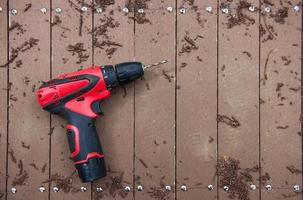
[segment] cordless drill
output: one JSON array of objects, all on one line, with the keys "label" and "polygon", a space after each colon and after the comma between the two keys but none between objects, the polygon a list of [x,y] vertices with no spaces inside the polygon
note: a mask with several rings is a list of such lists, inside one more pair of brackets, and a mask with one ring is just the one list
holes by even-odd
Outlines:
[{"label": "cordless drill", "polygon": [[114,65],[107,65],[97,66],[66,74],[62,74],[55,79],[43,83],[37,92],[36,97],[43,109],[53,114],[57,114],[63,116],[68,120],[67,131],[67,136],[72,158],[80,178],[84,182],[89,182],[106,176],[106,170],[102,148],[98,136],[95,125],[95,120],[102,112],[100,105],[101,100],[110,96],[110,90],[120,85],[123,85],[137,79],[143,75],[146,66],[139,62],[125,62]]}]

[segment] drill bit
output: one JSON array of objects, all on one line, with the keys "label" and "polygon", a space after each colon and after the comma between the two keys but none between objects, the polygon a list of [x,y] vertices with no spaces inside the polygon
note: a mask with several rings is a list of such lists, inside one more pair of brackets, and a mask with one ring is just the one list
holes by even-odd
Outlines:
[{"label": "drill bit", "polygon": [[164,64],[168,62],[168,60],[162,60],[162,61],[151,64],[145,65],[143,65],[143,70],[147,70],[145,69],[153,67],[158,66]]}]

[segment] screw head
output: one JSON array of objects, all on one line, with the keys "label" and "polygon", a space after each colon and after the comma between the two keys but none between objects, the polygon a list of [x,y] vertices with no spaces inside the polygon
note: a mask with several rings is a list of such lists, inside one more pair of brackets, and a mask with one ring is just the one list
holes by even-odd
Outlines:
[{"label": "screw head", "polygon": [[2,6],[1,8],[0,6],[0,12],[4,11],[3,10]]},{"label": "screw head", "polygon": [[167,185],[166,184],[165,189],[167,192],[171,191],[171,186]]},{"label": "screw head", "polygon": [[40,9],[41,13],[45,14],[47,11],[47,9],[46,8],[42,8]]},{"label": "screw head", "polygon": [[293,188],[294,192],[300,192],[300,186],[298,185],[294,185]]},{"label": "screw head", "polygon": [[300,6],[299,5],[295,5],[293,9],[294,11],[299,12],[300,10]]},{"label": "screw head", "polygon": [[256,190],[256,184],[255,186],[254,184],[250,186],[250,188],[252,191]]},{"label": "screw head", "polygon": [[212,185],[208,185],[208,187],[207,187],[209,191],[210,191],[214,190],[214,186]]},{"label": "screw head", "polygon": [[182,185],[181,188],[182,191],[187,191],[187,189],[186,185]]},{"label": "screw head", "polygon": [[39,190],[42,194],[45,190],[45,188],[46,187],[42,186],[38,188],[38,192]]},{"label": "screw head", "polygon": [[272,186],[270,185],[266,185],[266,190],[268,191],[272,191]]},{"label": "screw head", "polygon": [[186,13],[186,9],[184,8],[180,8],[179,12],[182,14],[185,14]]},{"label": "screw head", "polygon": [[86,192],[87,190],[87,188],[82,186],[80,189],[81,192]]},{"label": "screw head", "polygon": [[81,10],[84,12],[85,12],[89,9],[85,6],[84,6],[80,8],[82,9]]},{"label": "screw head", "polygon": [[11,14],[13,15],[17,15],[18,11],[15,9],[11,9]]},{"label": "screw head", "polygon": [[172,7],[168,7],[165,9],[169,12],[173,12],[173,8]]},{"label": "screw head", "polygon": [[143,191],[143,186],[142,185],[138,185],[137,188],[138,191]]},{"label": "screw head", "polygon": [[96,8],[96,12],[98,13],[102,13],[103,12],[102,8]]},{"label": "screw head", "polygon": [[53,186],[53,190],[52,188],[53,192],[59,192],[59,188],[55,186],[54,188]]},{"label": "screw head", "polygon": [[228,186],[224,186],[223,189],[224,191],[228,192],[229,188]]},{"label": "screw head", "polygon": [[62,12],[62,9],[58,7],[55,9],[55,12],[59,14],[60,13]]},{"label": "screw head", "polygon": [[268,5],[264,10],[266,11],[264,12],[270,13],[271,11],[271,9]]},{"label": "screw head", "polygon": [[223,8],[222,11],[224,14],[229,14],[229,9],[227,8]]},{"label": "screw head", "polygon": [[125,7],[121,10],[125,13],[129,13],[129,9],[126,7]]},{"label": "screw head", "polygon": [[96,192],[102,192],[103,191],[102,187],[97,187],[96,190]]},{"label": "screw head", "polygon": [[14,186],[12,189],[11,187],[11,191],[14,195],[17,191],[17,190]]},{"label": "screw head", "polygon": [[131,189],[130,186],[125,186],[124,191],[126,192],[130,192]]},{"label": "screw head", "polygon": [[213,7],[209,6],[207,7],[206,8],[207,13],[208,12],[212,12],[212,8]]},{"label": "screw head", "polygon": [[254,12],[256,9],[257,8],[253,5],[252,5],[250,6],[249,7],[249,11]]},{"label": "screw head", "polygon": [[142,13],[140,14],[144,13],[144,8],[143,10],[142,8],[138,10],[138,13]]}]

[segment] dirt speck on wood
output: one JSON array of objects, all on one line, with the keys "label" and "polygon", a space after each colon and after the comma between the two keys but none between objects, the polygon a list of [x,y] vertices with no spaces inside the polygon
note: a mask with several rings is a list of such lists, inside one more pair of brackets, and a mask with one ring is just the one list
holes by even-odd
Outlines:
[{"label": "dirt speck on wood", "polygon": [[217,121],[221,123],[223,123],[234,128],[238,128],[240,126],[240,122],[234,117],[233,116],[229,117],[225,115],[222,115],[218,114],[217,117]]},{"label": "dirt speck on wood", "polygon": [[302,170],[301,170],[297,168],[293,165],[288,165],[290,166],[286,166],[286,169],[292,174],[293,174],[297,175],[302,174]]},{"label": "dirt speck on wood", "polygon": [[77,55],[78,57],[78,61],[75,63],[79,64],[84,62],[88,60],[89,56],[86,52],[87,51],[84,47],[84,44],[79,42],[74,45],[68,45],[67,50],[67,51],[72,53],[72,56]]},{"label": "dirt speck on wood", "polygon": [[170,198],[169,196],[169,192],[165,191],[165,184],[161,182],[160,181],[160,186],[158,186],[150,187],[150,188],[147,192],[150,196],[152,198],[159,200],[169,200]]}]

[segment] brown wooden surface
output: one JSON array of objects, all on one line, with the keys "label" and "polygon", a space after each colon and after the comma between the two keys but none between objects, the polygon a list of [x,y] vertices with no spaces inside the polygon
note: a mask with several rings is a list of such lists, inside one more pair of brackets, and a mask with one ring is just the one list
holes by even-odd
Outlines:
[{"label": "brown wooden surface", "polygon": [[[7,68],[5,67],[1,67],[0,70],[0,81],[1,79],[0,86],[1,84],[0,93],[1,98],[0,101],[0,152],[1,152],[0,156],[0,160],[2,160],[2,162],[0,162],[0,199],[4,198],[5,194],[6,186],[6,159],[7,153],[6,155],[7,149]],[[0,27],[4,27],[0,29],[0,47],[1,45],[0,54],[0,64],[1,66],[7,62],[8,58],[8,40],[7,23],[8,19],[7,12],[7,5],[5,1],[1,1],[0,4],[1,9],[2,7],[2,12],[0,12]]]},{"label": "brown wooden surface", "polygon": [[[186,3],[179,1],[177,8],[186,8],[186,14],[181,14],[178,10],[177,23],[177,44],[178,48],[177,53],[177,109],[177,152],[176,156],[177,192],[177,198],[190,200],[200,196],[206,199],[214,199],[217,194],[217,184],[215,168],[217,157],[217,123],[216,119],[217,111],[217,47],[217,2],[213,1],[197,1],[192,4],[189,2]],[[183,184],[187,186],[188,190],[186,193],[179,189]],[[208,191],[207,186],[211,184],[216,188],[212,191]],[[205,12],[207,5],[212,7],[212,12]],[[190,20],[192,25],[187,25]],[[188,53],[185,49],[189,49]],[[195,43],[192,46],[191,42]]]},{"label": "brown wooden surface", "polygon": [[[282,4],[275,2],[272,13],[276,14],[280,10],[287,9],[289,14],[288,18],[271,17],[267,14],[261,15],[261,23],[266,32],[261,38],[260,66],[261,70],[261,90],[260,97],[262,100],[260,117],[261,135],[261,158],[262,176],[270,175],[268,179],[263,183],[273,185],[273,192],[268,192],[262,188],[262,198],[267,199],[274,199],[286,197],[293,199],[302,199],[302,194],[293,194],[293,186],[297,184],[301,185],[302,181],[302,174],[297,172],[302,170],[301,149],[302,145],[301,138],[301,125],[300,121],[301,111],[301,95],[300,91],[301,85],[301,43],[298,39],[301,35],[301,13],[297,13],[292,10],[293,6],[301,1],[292,1],[291,6],[286,0]],[[272,39],[267,39],[272,33]]]},{"label": "brown wooden surface", "polygon": [[[298,184],[302,189],[302,104],[301,100],[302,64],[302,9],[297,13],[292,8],[297,4],[303,5],[301,1],[266,1],[272,8],[271,13],[264,13],[266,4],[255,0],[247,1],[259,8],[254,12],[249,12],[246,4],[239,0],[230,1],[152,0],[94,1],[94,8],[101,6],[103,13],[92,11],[92,0],[51,1],[25,0],[2,0],[0,4],[1,9],[0,16],[0,78],[1,82],[0,119],[0,179],[0,199],[145,199],[182,199],[194,200],[203,198],[208,200],[233,198],[243,200],[302,199],[302,194],[293,192],[293,185]],[[169,59],[167,64],[148,70],[142,79],[123,88],[113,90],[111,97],[102,102],[101,107],[105,114],[98,119],[96,125],[105,154],[108,176],[93,183],[81,183],[71,160],[66,137],[66,120],[43,111],[36,101],[33,93],[42,82],[61,74],[93,65],[112,64],[134,60],[141,61],[147,64]],[[7,2],[10,9],[17,8],[18,14],[13,16],[6,13]],[[230,13],[224,14],[221,9],[228,4]],[[273,185],[273,191],[265,191],[266,184]],[[89,11],[82,13],[79,9],[85,4]],[[45,186],[46,190],[43,194],[37,190],[39,186]],[[126,14],[121,11],[127,5],[131,12]],[[253,183],[258,187],[254,192],[248,188]],[[80,47],[80,54],[72,51],[72,47]],[[17,188],[16,195],[9,192],[13,186]],[[59,193],[51,191],[54,186],[59,186]],[[211,184],[216,188],[212,192],[206,188]],[[96,194],[96,187],[102,187],[104,191]],[[228,193],[222,189],[225,184],[230,188]],[[285,6],[287,10],[286,18],[281,12]],[[171,186],[172,192],[164,191],[167,185]],[[123,190],[126,185],[132,189],[128,193]],[[184,14],[179,13],[182,6],[187,10]],[[187,186],[187,191],[180,191],[183,184]],[[173,7],[173,13],[165,10],[169,6]],[[82,186],[87,188],[87,192],[79,192]],[[143,185],[143,191],[136,190],[138,185]],[[44,14],[39,10],[44,7],[48,11]],[[58,7],[63,11],[59,14],[54,11]],[[205,11],[208,6],[212,6],[212,12]],[[137,13],[140,8],[144,8],[144,14]],[[12,61],[7,68],[8,57]],[[19,55],[14,58],[16,49]]]}]

